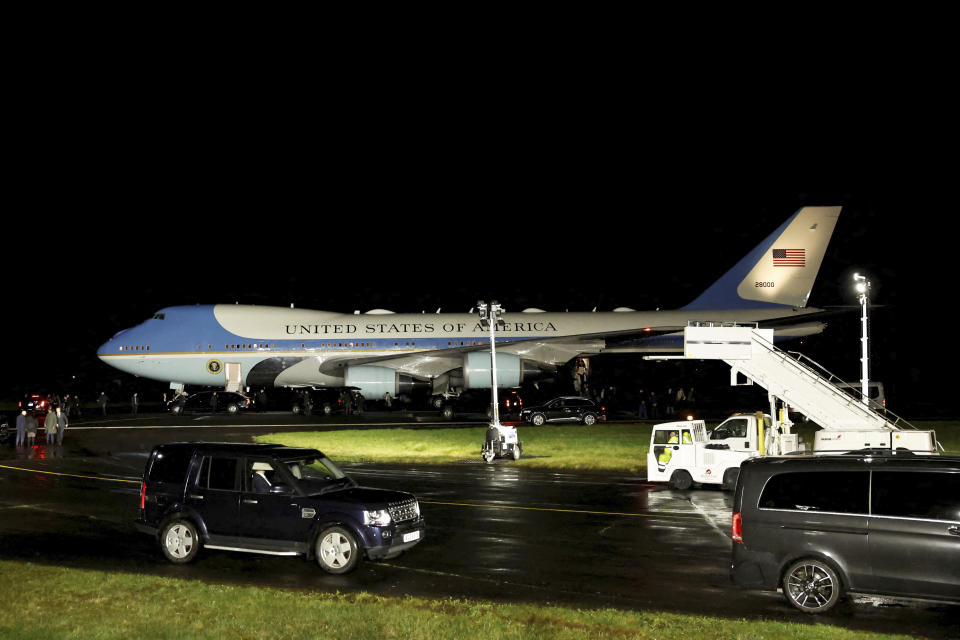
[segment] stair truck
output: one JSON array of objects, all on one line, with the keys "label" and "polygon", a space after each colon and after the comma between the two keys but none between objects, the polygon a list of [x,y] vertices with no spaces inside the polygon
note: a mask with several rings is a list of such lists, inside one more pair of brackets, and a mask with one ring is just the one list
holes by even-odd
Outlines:
[{"label": "stair truck", "polygon": [[703,421],[677,422],[654,425],[647,456],[648,481],[668,482],[672,488],[687,489],[692,483],[721,484],[725,490],[735,488],[740,462],[750,457],[807,453],[799,444],[797,434],[793,433],[787,407],[794,408],[822,427],[815,436],[812,454],[839,453],[867,449],[891,450],[904,449],[919,454],[936,454],[938,445],[934,431],[916,429],[884,408],[844,391],[839,380],[817,364],[801,355],[784,352],[773,346],[773,330],[739,325],[701,323],[685,327],[684,359],[721,359],[731,366],[731,385],[757,384],[768,390],[771,414],[734,415],[708,433]]}]

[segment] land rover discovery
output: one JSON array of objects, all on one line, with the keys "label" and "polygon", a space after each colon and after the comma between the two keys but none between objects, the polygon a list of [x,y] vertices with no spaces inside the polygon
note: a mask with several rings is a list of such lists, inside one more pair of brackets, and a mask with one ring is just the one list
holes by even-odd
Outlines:
[{"label": "land rover discovery", "polygon": [[362,557],[373,560],[394,558],[423,540],[425,530],[417,499],[409,493],[361,487],[318,450],[267,444],[204,443],[172,443],[155,446],[148,459],[142,484],[138,530],[155,536],[166,558],[175,563],[186,563],[195,559],[200,548],[240,551],[280,555],[300,555],[315,559],[323,570],[336,575],[353,571]]}]

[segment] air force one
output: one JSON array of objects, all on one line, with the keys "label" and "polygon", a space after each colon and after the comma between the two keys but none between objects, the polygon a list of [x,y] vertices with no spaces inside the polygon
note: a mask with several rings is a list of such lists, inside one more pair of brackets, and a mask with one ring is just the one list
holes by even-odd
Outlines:
[{"label": "air force one", "polygon": [[[392,396],[429,386],[434,394],[448,393],[450,389],[487,389],[491,387],[489,334],[477,316],[469,313],[399,314],[383,310],[349,314],[291,308],[236,305],[195,305],[163,308],[143,324],[121,331],[98,349],[99,358],[115,368],[142,377],[171,383],[171,388],[182,389],[184,385],[203,385],[235,390],[246,387],[358,387],[367,399]],[[550,313],[535,309],[503,314],[504,323],[496,329],[498,386],[511,387],[552,372],[575,357],[605,353],[642,353],[682,351],[683,328],[690,321],[749,322],[776,327],[778,338],[819,334],[826,326],[812,316],[824,310],[805,306],[842,207],[803,207],[690,304],[677,310]]]}]

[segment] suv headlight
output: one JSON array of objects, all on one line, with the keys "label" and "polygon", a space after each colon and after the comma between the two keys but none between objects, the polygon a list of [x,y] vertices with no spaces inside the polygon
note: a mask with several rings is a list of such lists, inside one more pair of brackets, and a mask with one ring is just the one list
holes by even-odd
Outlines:
[{"label": "suv headlight", "polygon": [[366,525],[385,526],[391,524],[391,518],[389,512],[386,510],[374,510],[372,511],[364,511],[364,524]]}]

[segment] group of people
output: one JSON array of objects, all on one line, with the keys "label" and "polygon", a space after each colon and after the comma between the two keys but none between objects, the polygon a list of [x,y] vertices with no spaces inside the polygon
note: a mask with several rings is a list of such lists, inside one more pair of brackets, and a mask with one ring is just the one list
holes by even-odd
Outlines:
[{"label": "group of people", "polygon": [[[69,424],[69,419],[66,411],[59,406],[54,409],[48,410],[43,420],[43,425],[45,432],[46,445],[54,444],[62,445],[65,431]],[[25,446],[31,448],[35,446],[39,422],[36,415],[23,408],[16,419],[16,447],[21,448]]]},{"label": "group of people", "polygon": [[653,391],[647,392],[643,389],[638,390],[638,419],[660,419],[662,410],[664,416],[674,416],[678,410],[682,411],[691,407],[694,403],[695,395],[694,388],[690,387],[686,392],[682,386],[676,392],[670,387],[664,394],[660,395]]}]

